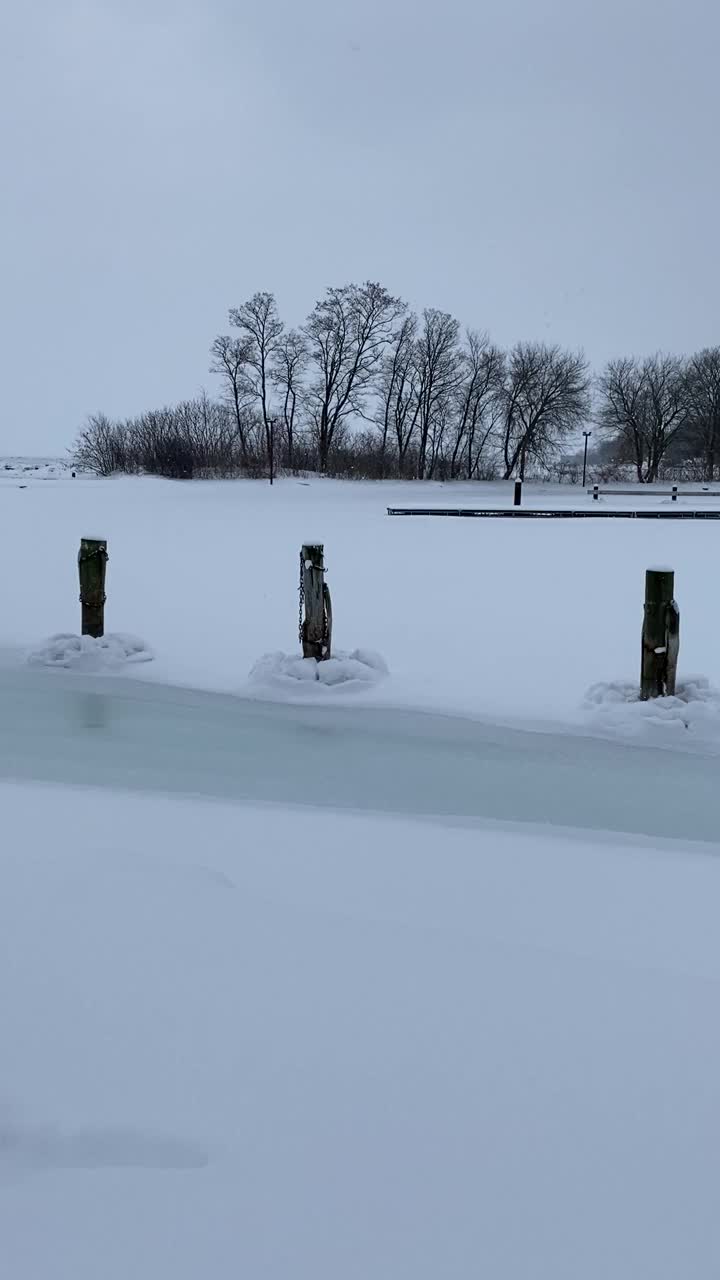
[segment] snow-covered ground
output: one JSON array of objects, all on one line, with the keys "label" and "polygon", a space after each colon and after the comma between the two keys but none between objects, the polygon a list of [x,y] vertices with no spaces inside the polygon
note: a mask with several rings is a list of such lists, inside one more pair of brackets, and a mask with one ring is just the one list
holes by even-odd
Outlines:
[{"label": "snow-covered ground", "polygon": [[66,458],[24,457],[2,456],[0,460],[0,484],[26,485],[29,481],[46,480],[56,480],[71,476],[72,467],[70,461]]},{"label": "snow-covered ground", "polygon": [[[0,832],[0,1258],[11,1280],[235,1280],[464,1280],[477,1274],[505,1280],[714,1280],[720,1269],[720,1228],[716,1211],[720,1114],[718,753],[720,749],[718,607],[711,591],[715,523],[389,520],[387,505],[507,503],[509,486],[353,485],[325,482],[179,484],[0,471]],[[337,644],[385,678],[332,684],[286,678],[291,667],[263,654],[297,655],[297,557],[301,541],[325,541]],[[634,702],[645,567],[672,565],[682,620],[680,697],[651,705]],[[46,638],[79,630],[76,554],[81,535],[109,538],[107,628],[118,637],[103,647]],[[591,501],[577,491],[542,489],[529,502]]]},{"label": "snow-covered ground", "polygon": [[[324,541],[333,600],[335,644],[342,650],[370,649],[385,657],[391,676],[360,697],[387,705],[426,707],[517,723],[574,722],[661,739],[675,731],[628,713],[620,727],[587,692],[599,683],[637,682],[645,568],[661,562],[674,568],[682,622],[680,672],[720,685],[720,653],[716,642],[720,609],[709,585],[717,525],[713,522],[595,521],[519,522],[389,518],[385,508],[402,504],[510,504],[510,485],[352,484],[318,480],[283,479],[272,488],[259,482],[177,483],[148,479],[98,480],[86,477],[2,483],[0,470],[0,534],[7,551],[0,574],[3,603],[2,641],[12,662],[53,634],[79,630],[76,554],[81,534],[109,538],[107,629],[143,638],[157,657],[143,668],[141,678],[227,692],[275,696],[247,680],[257,661],[270,652],[297,653],[297,589],[299,548],[303,541]],[[543,486],[527,492],[526,501],[541,505],[593,503],[579,488]],[[300,687],[297,696],[345,697],[345,690]]]},{"label": "snow-covered ground", "polygon": [[720,1175],[719,862],[707,849],[595,837],[223,804],[5,784],[0,790],[4,838],[0,900],[2,1047],[0,1071],[0,1232],[3,1273],[15,1280],[233,1280],[237,1276],[323,1280],[465,1280],[469,1276],[571,1280],[715,1280],[720,1264],[717,1188]]}]

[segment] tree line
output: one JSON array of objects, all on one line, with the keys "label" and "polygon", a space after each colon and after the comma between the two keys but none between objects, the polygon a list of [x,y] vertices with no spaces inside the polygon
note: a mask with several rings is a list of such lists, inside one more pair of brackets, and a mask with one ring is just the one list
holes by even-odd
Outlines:
[{"label": "tree line", "polygon": [[101,474],[144,472],[182,479],[200,475],[263,475],[279,470],[316,470],[322,473],[373,478],[476,479],[548,474],[568,457],[583,428],[596,427],[594,460],[605,468],[630,469],[640,483],[658,480],[665,466],[691,464],[708,480],[717,472],[720,441],[720,348],[708,349],[688,359],[665,355],[614,360],[595,378],[583,353],[540,342],[521,342],[504,351],[483,332],[466,329],[451,314],[430,307],[418,315],[378,283],[328,288],[300,328],[286,328],[273,293],[260,292],[229,312],[229,332],[212,341],[210,371],[218,378],[218,391],[119,422],[99,413],[89,418],[75,443],[75,464]]}]

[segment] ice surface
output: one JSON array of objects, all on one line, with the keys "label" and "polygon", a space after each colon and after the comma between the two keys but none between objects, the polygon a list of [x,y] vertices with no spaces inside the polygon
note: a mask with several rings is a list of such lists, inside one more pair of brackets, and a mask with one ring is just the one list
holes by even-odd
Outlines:
[{"label": "ice surface", "polygon": [[[364,705],[353,690],[346,702],[314,681],[289,700],[285,689],[273,701],[265,685],[254,700],[159,686],[155,683],[70,671],[24,667],[20,672],[0,668],[0,776],[194,794],[252,802],[312,805],[358,811],[526,822],[711,841],[720,838],[717,804],[718,742],[680,728],[661,736],[667,751],[584,736],[584,725],[571,732],[530,732],[460,718]],[[601,722],[596,734],[617,739],[617,730]]]}]

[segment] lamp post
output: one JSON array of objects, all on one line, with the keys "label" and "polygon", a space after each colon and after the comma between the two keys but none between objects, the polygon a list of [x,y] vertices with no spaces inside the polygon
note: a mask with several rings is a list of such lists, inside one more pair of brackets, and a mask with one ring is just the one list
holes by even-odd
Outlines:
[{"label": "lamp post", "polygon": [[583,431],[584,441],[584,452],[583,471],[582,486],[585,487],[586,481],[587,463],[588,445],[589,439],[592,434],[592,430]]}]

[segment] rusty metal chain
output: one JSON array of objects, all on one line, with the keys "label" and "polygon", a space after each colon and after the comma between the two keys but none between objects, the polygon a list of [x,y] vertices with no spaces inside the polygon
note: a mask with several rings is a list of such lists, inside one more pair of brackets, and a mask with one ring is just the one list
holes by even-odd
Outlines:
[{"label": "rusty metal chain", "polygon": [[302,646],[304,637],[304,618],[303,618],[305,594],[304,587],[304,561],[301,549],[300,556],[300,563],[299,586],[298,590],[299,600],[298,631],[298,640]]}]

